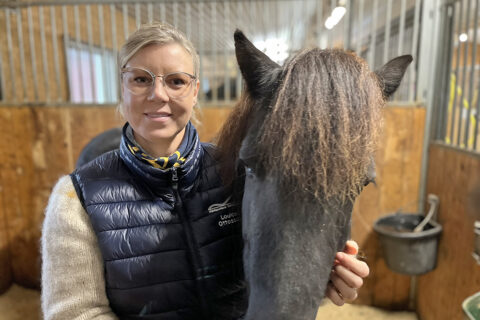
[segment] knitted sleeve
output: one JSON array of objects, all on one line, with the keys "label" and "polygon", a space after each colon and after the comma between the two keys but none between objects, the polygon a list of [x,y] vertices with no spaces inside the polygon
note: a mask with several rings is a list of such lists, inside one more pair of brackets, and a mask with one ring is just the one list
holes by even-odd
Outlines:
[{"label": "knitted sleeve", "polygon": [[42,286],[41,301],[44,320],[64,319],[79,320],[93,319],[100,320],[109,320],[118,319],[109,307],[109,302],[106,295],[103,262],[94,231],[88,216],[81,205],[69,176],[63,176],[56,185],[50,197],[43,226],[41,242],[42,258]]}]

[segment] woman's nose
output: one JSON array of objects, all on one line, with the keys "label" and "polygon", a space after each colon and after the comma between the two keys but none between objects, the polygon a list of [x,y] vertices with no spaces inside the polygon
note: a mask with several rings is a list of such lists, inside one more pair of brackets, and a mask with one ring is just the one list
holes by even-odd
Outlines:
[{"label": "woman's nose", "polygon": [[158,77],[157,77],[154,82],[153,86],[149,95],[150,100],[154,100],[158,99],[162,101],[168,101],[169,99],[165,86],[164,86],[162,78]]}]

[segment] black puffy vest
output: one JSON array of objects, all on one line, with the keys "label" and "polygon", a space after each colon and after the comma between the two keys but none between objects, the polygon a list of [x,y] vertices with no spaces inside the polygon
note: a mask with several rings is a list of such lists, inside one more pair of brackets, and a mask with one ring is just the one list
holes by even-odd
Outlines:
[{"label": "black puffy vest", "polygon": [[[239,205],[231,202],[231,190],[222,186],[218,173],[218,167],[212,155],[212,147],[203,145],[203,157],[197,164],[201,167],[192,190],[185,194],[176,191],[172,182],[162,189],[153,189],[145,183],[145,178],[130,169],[121,158],[118,150],[107,153],[72,173],[72,179],[78,195],[92,222],[103,258],[105,269],[106,290],[112,310],[122,319],[156,319],[160,320],[189,319],[237,319],[246,311],[246,292],[243,277],[241,227]],[[180,183],[177,188],[183,189]]]}]

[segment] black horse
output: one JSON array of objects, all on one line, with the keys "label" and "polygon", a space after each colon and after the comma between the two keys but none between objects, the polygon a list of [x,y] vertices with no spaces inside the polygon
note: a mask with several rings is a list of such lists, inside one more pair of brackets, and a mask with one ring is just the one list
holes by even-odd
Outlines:
[{"label": "black horse", "polygon": [[407,67],[412,60],[412,56],[402,56],[392,60],[376,72],[371,72],[364,61],[354,54],[339,50],[327,50],[313,49],[300,52],[280,67],[257,48],[239,30],[234,35],[237,60],[246,84],[241,100],[230,115],[219,135],[218,145],[226,182],[234,181],[239,174],[239,165],[245,169],[245,180],[242,205],[242,226],[244,242],[244,267],[249,295],[249,304],[245,320],[276,320],[313,319],[324,295],[336,252],[342,250],[349,234],[351,215],[354,200],[369,180],[368,172],[372,162],[381,120],[381,110],[387,98],[396,90]]}]

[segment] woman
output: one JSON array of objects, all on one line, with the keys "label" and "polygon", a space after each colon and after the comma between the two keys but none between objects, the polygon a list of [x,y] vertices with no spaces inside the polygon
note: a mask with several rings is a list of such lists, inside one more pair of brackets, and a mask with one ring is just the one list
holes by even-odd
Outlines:
[{"label": "woman", "polygon": [[[238,205],[229,201],[233,190],[222,185],[211,145],[200,143],[195,129],[190,121],[197,101],[199,60],[193,45],[185,36],[170,26],[159,24],[143,25],[129,37],[119,53],[122,99],[120,110],[126,121],[119,150],[107,153],[59,180],[53,191],[47,208],[42,237],[42,307],[45,319],[115,319],[119,318],[180,319],[239,319],[245,310],[245,288],[243,281],[241,252],[242,242],[239,221],[219,226],[219,215],[239,210]],[[337,305],[356,298],[356,291],[368,273],[368,266],[354,257],[357,249],[355,242],[349,242],[344,253],[337,253],[338,262],[332,274],[327,296]]]}]

